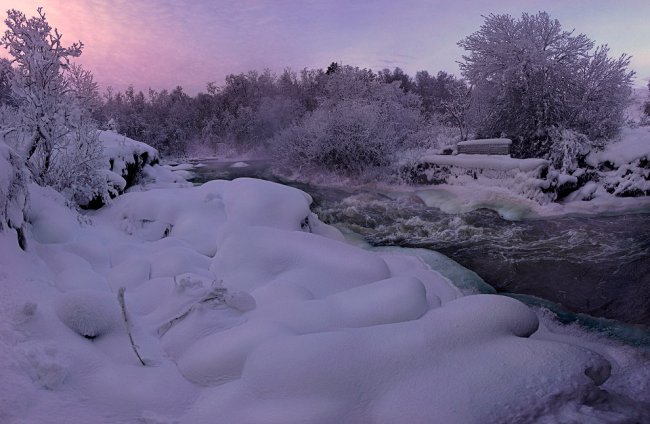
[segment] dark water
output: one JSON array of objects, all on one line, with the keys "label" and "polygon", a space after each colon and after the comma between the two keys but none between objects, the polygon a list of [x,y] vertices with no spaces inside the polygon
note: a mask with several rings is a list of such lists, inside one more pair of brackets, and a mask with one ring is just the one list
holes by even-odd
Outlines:
[{"label": "dark water", "polygon": [[229,179],[248,176],[287,183],[309,193],[314,199],[313,209],[322,221],[347,228],[361,235],[372,244],[424,248],[438,251],[475,272],[498,291],[533,296],[551,301],[571,311],[615,320],[636,326],[644,333],[650,334],[650,214],[641,213],[612,216],[568,217],[518,221],[507,221],[491,210],[479,210],[462,214],[447,214],[426,205],[414,194],[348,190],[283,181],[272,173],[268,165],[262,162],[250,162],[251,166],[243,168],[230,168],[227,162],[202,162],[209,166],[198,169],[196,183],[218,178]]}]

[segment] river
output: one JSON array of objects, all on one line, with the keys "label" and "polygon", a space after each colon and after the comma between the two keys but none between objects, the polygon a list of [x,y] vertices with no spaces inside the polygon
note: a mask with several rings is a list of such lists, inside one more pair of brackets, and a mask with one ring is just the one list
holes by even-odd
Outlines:
[{"label": "river", "polygon": [[540,304],[555,310],[565,322],[575,321],[619,336],[634,343],[650,346],[650,213],[621,214],[610,216],[572,216],[514,221],[505,220],[494,211],[483,209],[461,214],[449,214],[428,206],[413,192],[332,187],[288,181],[274,174],[268,163],[261,161],[248,162],[249,166],[232,167],[233,162],[210,160],[200,162],[205,165],[196,169],[194,183],[200,183],[214,179],[232,179],[240,177],[255,177],[294,186],[310,194],[314,201],[312,209],[322,221],[360,235],[371,245],[423,248],[440,252],[464,267],[475,272],[498,292],[514,296],[531,304]]}]

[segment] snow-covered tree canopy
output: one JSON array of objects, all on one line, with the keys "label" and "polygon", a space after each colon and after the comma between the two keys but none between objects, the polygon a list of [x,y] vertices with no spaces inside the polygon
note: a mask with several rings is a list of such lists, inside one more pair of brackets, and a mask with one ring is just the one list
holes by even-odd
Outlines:
[{"label": "snow-covered tree canopy", "polygon": [[617,58],[610,58],[607,45],[594,48],[594,43],[586,35],[563,30],[559,22],[543,12],[533,15],[524,13],[518,21],[509,15],[488,15],[480,29],[458,43],[467,51],[460,66],[462,73],[474,87],[479,135],[496,136],[504,133],[515,141],[514,153],[521,156],[547,155],[550,147],[546,141],[552,127],[570,128],[585,134],[591,139],[606,138],[615,134],[623,122],[623,112],[630,93],[631,82],[634,72],[628,70],[630,57],[624,54]]},{"label": "snow-covered tree canopy", "polygon": [[69,61],[82,53],[83,45],[80,41],[65,47],[62,42],[62,35],[48,24],[42,8],[38,8],[37,16],[29,18],[19,10],[8,10],[5,23],[8,28],[0,40],[0,45],[6,48],[12,59],[9,65],[3,62],[0,89],[5,80],[11,80],[9,99],[1,101],[7,105],[0,111],[3,117],[0,128],[5,134],[4,140],[23,161],[22,165],[30,171],[33,180],[40,185],[49,186],[64,193],[68,199],[84,205],[97,196],[104,198],[108,196],[106,188],[107,180],[99,171],[102,167],[103,149],[97,137],[97,128],[91,114],[100,106],[97,84],[91,73]]},{"label": "snow-covered tree canopy", "polygon": [[31,134],[20,153],[24,154],[36,181],[44,183],[52,161],[52,156],[62,138],[68,133],[67,124],[69,117],[69,110],[62,106],[66,103],[65,96],[69,88],[63,71],[68,68],[70,58],[77,57],[81,54],[83,44],[79,42],[67,47],[62,46],[60,33],[55,29],[54,33],[46,20],[44,12],[39,7],[37,16],[28,19],[25,14],[17,10],[10,10],[5,21],[8,29],[0,40],[0,44],[6,48],[12,57],[15,67],[13,83],[13,94],[19,105],[23,121]]},{"label": "snow-covered tree canopy", "polygon": [[274,140],[275,153],[286,163],[298,168],[311,167],[350,174],[359,174],[368,168],[387,166],[395,157],[395,153],[413,146],[418,140],[417,134],[423,124],[418,95],[404,92],[397,80],[389,84],[385,83],[369,70],[348,66],[341,66],[327,76],[323,86],[323,92],[318,101],[319,107],[300,122],[280,133]]}]

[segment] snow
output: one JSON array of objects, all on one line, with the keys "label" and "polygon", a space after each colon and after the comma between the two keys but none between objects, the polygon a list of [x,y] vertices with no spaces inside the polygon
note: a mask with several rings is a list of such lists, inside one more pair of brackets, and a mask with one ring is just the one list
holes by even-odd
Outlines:
[{"label": "snow", "polygon": [[503,218],[509,220],[518,220],[539,217],[541,212],[546,210],[536,202],[516,194],[504,187],[481,187],[445,185],[436,185],[435,188],[417,190],[416,194],[428,207],[435,207],[446,213],[453,214],[464,213],[483,208],[494,210]]},{"label": "snow", "polygon": [[[429,163],[439,165],[454,166],[468,169],[472,168],[483,169],[488,169],[501,171],[518,170],[524,172],[530,172],[538,170],[549,165],[549,161],[542,159],[516,159],[512,158],[508,155],[493,155],[471,154],[460,154],[456,155],[427,155],[420,158],[419,163]],[[483,140],[474,140],[477,141],[485,141]]]},{"label": "snow", "polygon": [[463,213],[482,208],[494,210],[503,218],[512,220],[569,215],[583,215],[646,212],[650,210],[650,149],[650,127],[624,128],[619,139],[608,145],[605,150],[587,156],[587,164],[598,171],[599,181],[589,181],[558,202],[552,189],[552,185],[578,184],[585,169],[579,169],[569,175],[550,170],[545,178],[541,178],[542,171],[549,166],[549,162],[541,159],[514,159],[507,156],[483,155],[427,155],[418,160],[424,168],[418,171],[434,184],[416,186],[412,188],[391,188],[395,190],[414,191],[428,206],[438,208],[449,214]]},{"label": "snow", "polygon": [[[146,144],[129,138],[113,131],[101,130],[98,134],[98,139],[102,145],[106,168],[101,170],[105,175],[112,196],[122,193],[134,184],[139,176],[147,180],[161,182],[172,182],[179,183],[184,182],[186,177],[190,176],[189,171],[179,170],[175,176],[174,170],[152,165],[158,163],[159,157],[157,150]],[[105,203],[109,199],[103,199]]]},{"label": "snow", "polygon": [[587,159],[590,165],[601,168],[601,178],[603,187],[610,193],[616,196],[650,196],[650,128],[646,127],[624,128],[618,140],[608,145],[604,151],[592,154]]},{"label": "snow", "polygon": [[584,187],[573,193],[560,203],[555,202],[541,205],[537,202],[513,192],[506,187],[472,186],[460,186],[444,184],[424,189],[420,187],[411,189],[427,206],[437,208],[446,213],[453,214],[464,213],[483,208],[495,211],[504,219],[517,221],[527,219],[549,218],[559,216],[580,215],[617,214],[645,212],[650,212],[650,197],[631,197],[621,198],[607,192],[603,187],[596,183],[587,183]]},{"label": "snow", "polygon": [[[346,242],[340,232],[320,222],[310,210],[311,197],[297,189],[248,178],[231,181],[213,181],[193,188],[171,180],[124,194],[102,209],[80,216],[66,208],[60,196],[48,189],[30,187],[34,208],[30,216],[30,247],[23,252],[9,232],[0,235],[0,423],[36,422],[261,423],[487,423],[540,421],[573,414],[586,423],[616,414],[637,422],[647,420],[650,413],[618,393],[637,399],[641,394],[639,382],[624,380],[646,360],[580,343],[580,338],[560,335],[546,324],[541,328],[537,314],[518,300],[492,294],[478,294],[470,287],[474,277],[438,255],[409,250],[365,250]],[[126,288],[124,296],[134,341],[147,366],[140,365],[132,349],[116,295],[120,287]],[[611,396],[599,389],[610,381]]]},{"label": "snow", "polygon": [[77,289],[63,294],[55,305],[57,316],[67,327],[85,337],[97,337],[106,334],[112,329],[118,326],[120,322],[120,311],[112,295],[108,293],[96,290]]},{"label": "snow", "polygon": [[603,151],[590,155],[588,161],[594,166],[607,161],[618,167],[628,164],[638,159],[645,158],[650,161],[650,127],[627,128],[623,129],[619,139],[609,144]]},{"label": "snow", "polygon": [[[112,131],[104,130],[99,130],[99,139],[103,146],[105,158],[114,159],[116,164],[123,164],[133,162],[133,155],[139,156],[145,153],[149,156],[150,161],[158,157],[158,152],[152,147],[146,144],[129,138]],[[116,172],[124,170],[122,166],[116,165],[112,171]]]},{"label": "snow", "polygon": [[401,165],[405,177],[420,184],[412,189],[429,206],[438,208],[448,213],[462,213],[481,208],[496,210],[505,219],[515,220],[563,215],[650,212],[650,127],[635,126],[624,128],[619,136],[608,144],[604,150],[591,152],[586,159],[587,167],[577,169],[571,173],[562,173],[550,168],[550,162],[542,159],[516,159],[503,155],[426,155],[419,158],[415,163],[403,161]]}]

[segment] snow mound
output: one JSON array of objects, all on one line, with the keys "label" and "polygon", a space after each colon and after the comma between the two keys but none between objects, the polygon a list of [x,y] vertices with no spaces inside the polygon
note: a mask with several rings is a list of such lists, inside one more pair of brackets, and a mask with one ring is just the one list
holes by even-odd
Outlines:
[{"label": "snow mound", "polygon": [[31,232],[35,240],[41,243],[60,243],[71,241],[77,233],[80,226],[77,214],[68,207],[66,199],[59,193],[53,189],[48,187],[42,187],[32,183],[29,186],[32,201],[27,217],[31,225]]},{"label": "snow mound", "polygon": [[82,336],[90,338],[98,337],[107,333],[118,326],[120,321],[120,310],[116,297],[108,293],[87,290],[79,290],[70,292],[65,294],[57,301],[55,306],[57,315],[62,322],[69,328]]},{"label": "snow mound", "polygon": [[154,162],[158,160],[158,153],[156,149],[144,143],[129,138],[112,131],[107,131],[101,130],[99,133],[99,139],[103,146],[105,156],[111,164],[110,171],[120,174],[124,174],[128,166],[132,166],[139,163],[146,164]]},{"label": "snow mound", "polygon": [[[114,132],[101,130],[98,134],[98,139],[102,145],[106,168],[99,171],[104,175],[109,188],[108,191],[111,197],[121,194],[136,183],[140,177],[145,176],[153,180],[157,176],[168,179],[171,171],[165,172],[158,169],[145,173],[145,169],[157,164],[159,160],[158,151],[150,146]],[[110,199],[101,199],[95,198],[86,206],[95,208],[105,203]],[[177,179],[182,178],[178,175]]]}]

